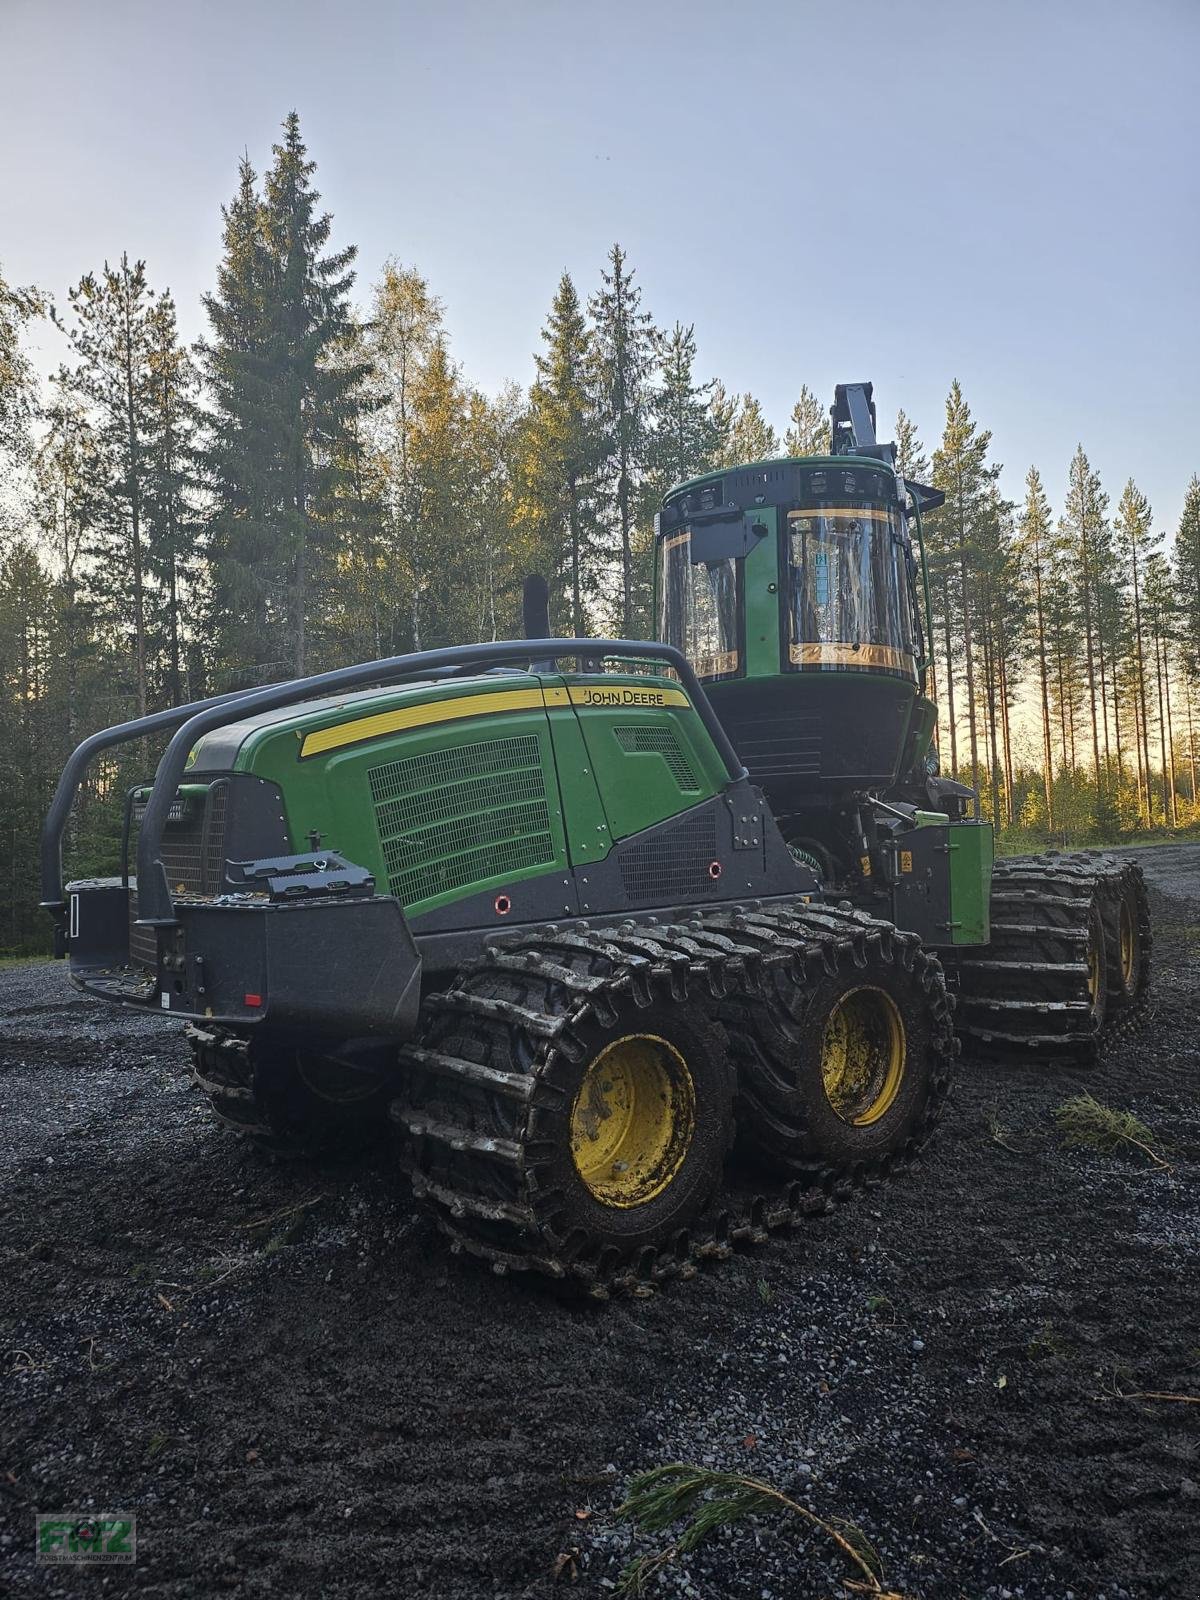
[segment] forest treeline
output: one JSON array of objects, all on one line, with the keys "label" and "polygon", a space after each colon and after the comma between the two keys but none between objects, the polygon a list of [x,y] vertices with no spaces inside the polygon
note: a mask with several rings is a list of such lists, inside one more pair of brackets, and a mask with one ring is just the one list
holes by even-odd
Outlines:
[{"label": "forest treeline", "polygon": [[[556,631],[644,636],[649,631],[653,511],[666,488],[711,467],[775,455],[823,453],[828,442],[828,409],[804,384],[781,438],[756,399],[698,374],[695,328],[655,322],[624,251],[614,244],[588,293],[563,273],[545,316],[531,386],[481,392],[452,355],[435,286],[396,258],[357,299],[353,246],[334,247],[296,115],[289,116],[263,176],[244,159],[223,218],[223,248],[195,347],[181,342],[173,297],[129,254],[86,271],[58,305],[45,290],[0,282],[0,950],[43,945],[36,876],[36,836],[66,753],[91,729],[161,707],[347,662],[519,632],[521,579],[532,570],[548,576]],[[999,827],[1072,841],[1197,823],[1197,728],[1200,700],[1200,481],[1193,472],[1171,551],[1132,478],[1112,502],[1081,446],[1068,465],[1057,509],[1037,467],[1029,468],[1021,500],[1005,499],[991,441],[954,381],[937,442],[927,449],[902,411],[893,430],[905,475],[945,490],[946,506],[926,519],[942,768],[975,784]],[[75,870],[111,870],[123,791],[152,770],[155,752],[130,746],[96,771],[69,839]],[[40,318],[58,323],[69,358],[43,383],[27,353]]]}]

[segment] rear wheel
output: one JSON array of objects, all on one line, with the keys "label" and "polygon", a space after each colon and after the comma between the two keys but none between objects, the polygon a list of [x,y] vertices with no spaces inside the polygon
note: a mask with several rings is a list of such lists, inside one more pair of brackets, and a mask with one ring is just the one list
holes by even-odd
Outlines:
[{"label": "rear wheel", "polygon": [[1113,882],[1104,904],[1105,928],[1108,957],[1108,1000],[1113,1013],[1128,1011],[1140,1003],[1148,987],[1150,972],[1150,926],[1148,898],[1141,866],[1126,861]]},{"label": "rear wheel", "polygon": [[864,916],[801,968],[776,972],[763,1004],[746,1007],[729,1029],[739,1063],[739,1146],[752,1163],[833,1188],[892,1173],[914,1156],[932,1133],[944,1103],[955,1049],[949,1002],[938,960],[922,949],[916,937]]},{"label": "rear wheel", "polygon": [[1140,868],[1099,852],[1049,852],[1033,856],[1008,858],[995,863],[992,880],[990,945],[957,950],[954,958],[960,983],[958,1022],[966,1050],[997,1061],[1093,1064],[1120,1013],[1128,1015],[1144,994],[1149,980],[1150,929],[1148,907]]}]

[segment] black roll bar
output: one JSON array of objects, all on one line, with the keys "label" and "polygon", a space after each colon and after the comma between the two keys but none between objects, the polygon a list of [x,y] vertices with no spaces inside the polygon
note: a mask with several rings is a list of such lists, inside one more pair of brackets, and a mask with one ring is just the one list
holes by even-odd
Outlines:
[{"label": "black roll bar", "polygon": [[690,663],[676,647],[650,641],[546,638],[493,642],[412,653],[337,669],[298,680],[229,693],[157,713],[94,734],[76,749],[63,771],[42,832],[42,907],[55,915],[64,909],[61,851],[62,839],[70,809],[89,762],[96,754],[115,745],[171,728],[175,730],[158,766],[141,825],[137,854],[140,925],[172,926],[176,920],[161,852],[162,833],[190,752],[207,732],[258,712],[275,710],[322,695],[454,669],[536,660],[555,661],[564,657],[613,657],[665,663],[676,672],[722,759],[731,782],[747,775]]}]

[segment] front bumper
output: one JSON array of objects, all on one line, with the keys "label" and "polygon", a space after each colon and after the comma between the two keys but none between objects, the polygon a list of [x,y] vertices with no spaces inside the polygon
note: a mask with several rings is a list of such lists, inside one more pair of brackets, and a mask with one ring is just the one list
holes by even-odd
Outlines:
[{"label": "front bumper", "polygon": [[109,1001],[160,1011],[182,1019],[217,1022],[240,1029],[263,1027],[311,1030],[325,1035],[409,1037],[415,1027],[420,1000],[421,961],[400,905],[393,897],[313,898],[278,901],[256,894],[176,898],[173,925],[141,930],[155,936],[155,962],[135,963],[130,954],[130,895],[137,890],[119,878],[74,881],[66,888],[68,943],[72,981],[83,991]]}]

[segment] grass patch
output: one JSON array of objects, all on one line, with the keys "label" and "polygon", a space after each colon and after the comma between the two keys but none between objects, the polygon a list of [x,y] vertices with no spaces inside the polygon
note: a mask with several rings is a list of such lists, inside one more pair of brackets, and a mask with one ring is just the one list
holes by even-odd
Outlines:
[{"label": "grass patch", "polygon": [[1099,1102],[1088,1092],[1067,1099],[1055,1109],[1053,1116],[1067,1148],[1086,1148],[1105,1154],[1116,1154],[1128,1146],[1141,1152],[1158,1168],[1165,1169],[1169,1165],[1158,1149],[1158,1139],[1153,1130],[1129,1111],[1118,1111]]},{"label": "grass patch", "polygon": [[636,1475],[617,1516],[631,1520],[644,1532],[661,1534],[680,1521],[685,1525],[664,1547],[630,1561],[622,1572],[617,1592],[625,1597],[642,1595],[650,1581],[673,1560],[695,1549],[723,1527],[749,1516],[784,1514],[824,1533],[856,1570],[856,1578],[846,1580],[846,1589],[882,1600],[903,1600],[883,1587],[881,1560],[861,1529],[842,1518],[823,1518],[760,1479],[674,1462]]}]

